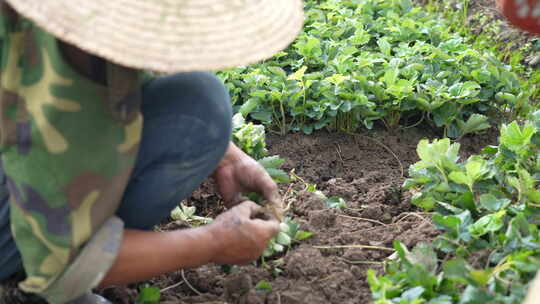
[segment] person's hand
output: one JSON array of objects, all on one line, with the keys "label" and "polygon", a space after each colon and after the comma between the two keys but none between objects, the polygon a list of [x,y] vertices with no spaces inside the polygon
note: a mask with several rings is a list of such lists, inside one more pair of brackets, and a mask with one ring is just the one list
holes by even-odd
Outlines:
[{"label": "person's hand", "polygon": [[277,185],[262,166],[257,162],[231,143],[229,146],[225,155],[212,175],[218,186],[219,191],[227,207],[231,207],[247,199],[242,194],[253,192],[257,193],[263,196],[267,204],[272,204],[278,211],[283,209],[281,197]]},{"label": "person's hand", "polygon": [[212,233],[218,247],[215,256],[212,260],[214,263],[231,265],[246,264],[260,257],[267,246],[268,241],[279,233],[279,222],[272,217],[267,216],[263,216],[265,209],[251,201],[245,201],[222,214],[217,217],[208,227]]}]

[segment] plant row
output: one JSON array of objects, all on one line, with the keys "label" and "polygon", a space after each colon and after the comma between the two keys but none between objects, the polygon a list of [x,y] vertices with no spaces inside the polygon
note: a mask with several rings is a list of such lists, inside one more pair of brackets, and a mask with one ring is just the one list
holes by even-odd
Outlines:
[{"label": "plant row", "polygon": [[424,140],[418,144],[417,151],[421,160],[410,167],[410,177],[403,186],[414,192],[412,203],[429,212],[433,212],[433,222],[442,233],[432,244],[421,244],[410,252],[398,242],[394,243],[399,257],[387,265],[386,274],[377,277],[372,270],[368,277],[376,303],[449,303],[521,303],[532,279],[540,266],[540,234],[538,228],[540,216],[540,191],[537,184],[540,179],[540,111],[533,113],[531,120],[521,124],[514,122],[502,126],[498,146],[487,146],[480,155],[474,155],[463,161],[459,159],[459,144],[446,139],[430,141]]},{"label": "plant row", "polygon": [[471,48],[462,36],[449,31],[449,26],[436,14],[414,6],[410,0],[372,0],[360,1],[326,0],[321,1],[307,0],[305,4],[306,20],[303,32],[289,48],[267,61],[247,67],[241,67],[217,73],[229,87],[235,109],[245,117],[271,126],[271,130],[284,134],[291,130],[300,130],[308,134],[314,130],[328,127],[352,132],[361,126],[372,128],[374,122],[382,122],[389,130],[424,123],[443,131],[445,135],[455,138],[488,128],[490,117],[516,118],[531,112],[530,97],[535,89],[519,79],[509,66],[502,63],[489,53]]}]

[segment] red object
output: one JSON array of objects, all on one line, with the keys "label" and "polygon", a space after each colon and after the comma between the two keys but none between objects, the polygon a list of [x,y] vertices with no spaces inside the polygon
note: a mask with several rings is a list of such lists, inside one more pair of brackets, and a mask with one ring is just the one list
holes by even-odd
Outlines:
[{"label": "red object", "polygon": [[540,36],[540,0],[498,0],[497,2],[500,10],[510,23],[523,30]]}]

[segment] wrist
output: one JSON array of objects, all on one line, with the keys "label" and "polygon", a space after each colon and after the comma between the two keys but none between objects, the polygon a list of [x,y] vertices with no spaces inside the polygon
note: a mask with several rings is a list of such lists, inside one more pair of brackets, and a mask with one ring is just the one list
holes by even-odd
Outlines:
[{"label": "wrist", "polygon": [[223,245],[222,239],[220,236],[222,230],[218,229],[214,223],[210,223],[210,224],[195,228],[192,228],[193,236],[197,241],[203,247],[202,250],[206,256],[207,262],[209,263],[213,263],[218,255],[222,251]]}]

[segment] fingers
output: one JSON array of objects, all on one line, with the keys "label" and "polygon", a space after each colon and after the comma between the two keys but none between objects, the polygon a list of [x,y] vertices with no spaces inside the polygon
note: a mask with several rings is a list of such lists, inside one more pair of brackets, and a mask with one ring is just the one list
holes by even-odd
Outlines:
[{"label": "fingers", "polygon": [[263,228],[270,233],[267,237],[267,241],[268,240],[277,235],[280,231],[280,223],[277,219],[272,218],[269,220],[254,219],[253,221],[262,228]]},{"label": "fingers", "polygon": [[268,202],[269,203],[274,205],[277,207],[282,208],[282,199],[277,184],[271,180],[269,177],[267,181],[263,181],[262,189],[262,193],[265,198]]},{"label": "fingers", "polygon": [[274,236],[276,234],[280,231],[280,224],[279,220],[273,217],[269,217],[268,219],[252,218],[252,214],[253,215],[257,213],[265,212],[266,210],[265,208],[251,201],[246,201],[234,208],[238,208],[238,211],[242,217],[248,217],[253,223],[262,228],[270,232],[271,236],[270,237]]}]

